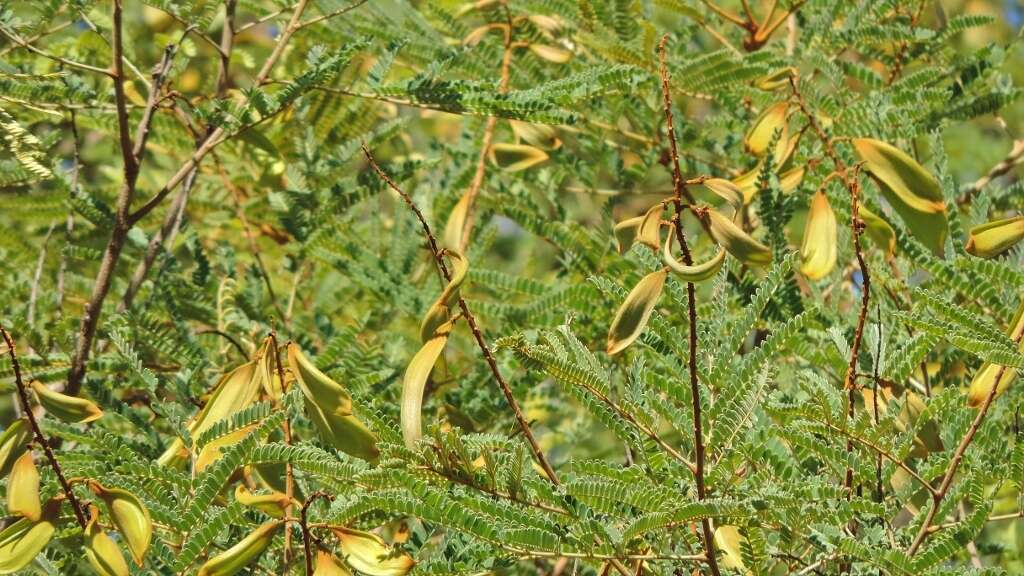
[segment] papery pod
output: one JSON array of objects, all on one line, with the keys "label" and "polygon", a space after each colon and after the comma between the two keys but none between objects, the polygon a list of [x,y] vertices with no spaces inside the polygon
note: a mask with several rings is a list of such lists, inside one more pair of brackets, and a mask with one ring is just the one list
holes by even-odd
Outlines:
[{"label": "papery pod", "polygon": [[701,182],[704,186],[727,202],[732,207],[736,210],[741,210],[745,202],[745,196],[743,190],[733,182],[720,178],[711,178]]},{"label": "papery pod", "polygon": [[745,264],[753,266],[763,266],[769,264],[772,260],[772,254],[770,249],[750,236],[731,220],[712,208],[707,208],[701,218],[707,221],[713,237],[722,246],[731,254]]},{"label": "papery pod", "polygon": [[492,145],[489,151],[491,162],[505,171],[514,172],[526,169],[546,161],[549,157],[547,153],[536,147],[520,144],[498,143]]},{"label": "papery pod", "polygon": [[71,423],[86,423],[94,421],[103,416],[103,411],[94,403],[87,399],[63,394],[50,389],[40,381],[36,380],[30,383],[35,392],[41,406],[49,413],[63,421]]},{"label": "papery pod", "polygon": [[541,44],[531,43],[528,48],[532,52],[539,57],[545,60],[556,63],[561,64],[568,62],[573,56],[572,52],[563,48]]},{"label": "papery pod", "polygon": [[544,34],[549,36],[561,30],[563,24],[556,18],[548,15],[536,14],[532,14],[526,17],[534,26]]},{"label": "papery pod", "polygon": [[89,481],[89,489],[104,502],[112,522],[120,533],[133,559],[137,565],[142,566],[152,539],[153,526],[149,511],[138,497],[126,490],[118,488],[108,488],[95,481]]},{"label": "papery pod", "polygon": [[257,367],[257,375],[256,377],[260,379],[261,387],[267,396],[276,403],[284,394],[283,384],[280,380],[280,377],[276,370],[277,358],[277,353],[274,347],[274,338],[268,337],[264,341],[262,346],[258,354]]},{"label": "papery pod", "polygon": [[237,573],[262,554],[269,546],[282,523],[278,521],[273,521],[262,525],[227,550],[209,559],[199,570],[198,576],[231,576]]},{"label": "papery pod", "polygon": [[468,214],[470,197],[467,191],[460,199],[453,208],[447,220],[442,239],[442,245],[445,249],[460,251],[465,224]]},{"label": "papery pod", "polygon": [[946,216],[946,206],[938,181],[911,157],[902,151],[886,143],[876,140],[863,138],[853,140],[854,148],[885,197],[905,222],[911,233],[938,256],[943,253],[948,226]]},{"label": "papery pod", "polygon": [[827,195],[823,189],[816,192],[812,198],[800,250],[802,261],[800,272],[812,280],[818,280],[829,274],[834,268],[837,260],[838,244],[838,229],[836,216],[828,200]]},{"label": "papery pod", "polygon": [[412,569],[416,562],[407,554],[389,546],[377,535],[341,526],[335,526],[330,528],[338,539],[346,562],[360,573],[369,576],[403,576]]},{"label": "papery pod", "polygon": [[785,141],[787,126],[786,118],[788,109],[788,102],[780,102],[766,108],[757,118],[743,139],[745,149],[756,156],[761,156],[768,150],[776,130],[783,130],[782,137]]},{"label": "papery pod", "polygon": [[401,426],[404,440],[407,447],[413,448],[421,436],[421,418],[423,395],[426,383],[435,364],[442,353],[454,324],[454,320],[449,320],[438,327],[411,360],[404,374],[401,401]]},{"label": "papery pod", "polygon": [[420,333],[421,341],[426,342],[440,326],[449,320],[453,310],[457,307],[460,296],[460,289],[466,277],[469,266],[468,260],[457,252],[449,249],[448,254],[452,263],[451,279],[445,287],[440,295],[430,307],[421,324]]},{"label": "papery pod", "polygon": [[205,444],[196,456],[193,465],[195,473],[200,473],[220,458],[225,450],[236,444],[245,438],[250,432],[256,428],[255,424],[238,429],[210,441]]},{"label": "papery pod", "polygon": [[668,269],[664,268],[644,276],[627,296],[615,315],[608,333],[607,344],[607,353],[612,356],[622,351],[637,339],[642,333],[659,298],[668,274]]},{"label": "papery pod", "polygon": [[0,532],[0,574],[9,574],[17,572],[29,564],[50,541],[55,532],[60,510],[60,501],[54,499],[49,501],[44,505],[40,520],[34,521],[25,518],[15,521]]},{"label": "papery pod", "polygon": [[660,239],[661,217],[665,207],[665,202],[659,202],[650,208],[643,217],[637,230],[636,241],[651,248],[656,251],[660,249]]},{"label": "papery pod", "polygon": [[1003,253],[1024,238],[1024,215],[995,221],[974,227],[970,230],[968,242],[965,248],[968,253],[983,258],[993,258]]},{"label": "papery pod", "polygon": [[23,449],[27,444],[32,435],[30,427],[28,423],[25,419],[17,419],[8,426],[0,437],[0,477],[6,476],[10,472],[15,461],[21,456]]},{"label": "papery pod", "polygon": [[790,194],[798,188],[802,182],[806,171],[805,167],[800,166],[789,169],[778,176],[780,188],[783,194]]},{"label": "papery pod", "polygon": [[746,540],[739,531],[736,526],[726,525],[722,525],[715,528],[714,539],[717,548],[722,552],[724,557],[722,563],[722,567],[742,571],[749,574],[742,557],[742,544]]},{"label": "papery pod", "polygon": [[640,225],[644,219],[644,216],[638,216],[621,221],[615,225],[613,230],[616,241],[617,250],[620,255],[624,254],[629,251],[638,233]]},{"label": "papery pod", "polygon": [[787,67],[758,78],[754,80],[754,86],[762,90],[771,91],[790,86],[789,79],[796,75],[796,69],[792,67]]},{"label": "papery pod", "polygon": [[558,148],[561,144],[556,130],[553,126],[541,124],[536,124],[522,121],[510,120],[510,126],[518,141],[524,141],[529,144],[535,146],[545,149],[553,149]]},{"label": "papery pod", "polygon": [[313,576],[352,576],[350,571],[338,560],[329,552],[322,550],[318,550],[316,562]]},{"label": "papery pod", "polygon": [[100,576],[127,576],[131,573],[121,551],[112,538],[99,526],[98,521],[99,512],[95,506],[90,506],[89,512],[90,518],[84,530],[85,556],[95,572]]},{"label": "papery pod", "polygon": [[671,225],[669,229],[669,234],[664,246],[662,257],[664,262],[672,272],[676,274],[683,280],[689,282],[700,282],[713,277],[721,268],[726,258],[726,251],[720,247],[712,258],[705,262],[699,264],[687,265],[678,261],[672,253],[675,226]]},{"label": "papery pod", "polygon": [[245,506],[254,508],[274,518],[283,518],[286,510],[289,505],[296,506],[302,505],[293,499],[289,499],[285,493],[274,491],[267,494],[255,494],[249,491],[245,486],[240,484],[237,487],[234,494],[235,500]]},{"label": "papery pod", "polygon": [[289,343],[288,348],[289,365],[303,393],[308,416],[316,426],[323,439],[333,447],[354,456],[370,461],[375,461],[379,454],[376,444],[376,437],[352,412],[351,396],[338,384],[325,375],[311,363],[294,343]]},{"label": "papery pod", "polygon": [[[754,199],[759,190],[758,183],[758,179],[764,164],[764,160],[748,171],[732,179],[731,182],[734,185],[742,192],[745,205],[750,204]],[[784,171],[778,175],[779,181],[779,187],[784,194],[789,194],[796,190],[802,182],[805,175],[806,169],[802,166],[797,166]]]},{"label": "papery pod", "polygon": [[874,242],[887,251],[890,255],[895,253],[896,245],[896,236],[894,230],[888,222],[862,205],[858,207],[859,216],[865,225],[865,232]]},{"label": "papery pod", "polygon": [[[1003,370],[1001,365],[985,362],[981,366],[969,385],[968,396],[968,405],[976,408],[983,405],[995,386],[997,395],[1001,394],[1017,379],[1018,370],[1008,366]],[[1023,299],[1010,323],[1010,336],[1014,338],[1024,332],[1024,301]],[[1024,338],[1018,346],[1019,352],[1024,352]]]},{"label": "papery pod", "polygon": [[257,373],[257,362],[248,362],[236,368],[227,374],[221,377],[203,408],[188,425],[192,435],[197,437],[216,423],[242,410],[252,404],[256,399],[262,386],[262,380]]},{"label": "papery pod", "polygon": [[12,469],[7,490],[7,509],[12,515],[21,516],[33,521],[40,520],[41,510],[39,484],[39,474],[35,464],[31,450],[27,450],[15,463]]}]

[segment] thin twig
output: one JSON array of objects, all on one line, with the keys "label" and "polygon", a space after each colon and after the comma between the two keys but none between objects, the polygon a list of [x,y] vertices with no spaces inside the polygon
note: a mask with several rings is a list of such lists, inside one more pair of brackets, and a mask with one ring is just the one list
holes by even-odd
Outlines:
[{"label": "thin twig", "polygon": [[[688,368],[692,402],[693,424],[695,455],[695,477],[698,500],[704,500],[707,496],[705,481],[705,448],[702,428],[701,397],[697,364],[697,350],[698,342],[695,286],[693,282],[687,282],[687,298],[689,333]],[[685,194],[693,206],[692,195],[685,192],[686,188],[679,162],[678,147],[674,127],[669,74],[666,61],[666,46],[669,36],[665,33],[659,44],[659,59],[665,118],[671,153],[674,194],[674,229],[686,265],[692,265],[693,260],[687,244],[681,220],[684,209],[683,198]],[[719,572],[714,545],[714,531],[709,518],[702,518],[701,522],[706,560],[713,575],[718,576]]]},{"label": "thin twig", "polygon": [[0,325],[0,334],[7,346],[15,377],[15,381],[22,410],[30,425],[36,442],[43,450],[57,478],[66,497],[71,504],[77,521],[82,528],[86,527],[87,521],[80,504],[64,474],[56,457],[53,452],[51,447],[41,430],[32,409],[27,390],[22,378],[20,365],[16,352],[16,346],[14,341],[6,330]]},{"label": "thin twig", "polygon": [[34,46],[30,43],[22,39],[17,35],[0,26],[0,34],[8,39],[15,44],[30,52],[68,67],[99,74],[109,77],[113,77],[113,73],[109,70],[71,60],[51,54]]},{"label": "thin twig", "polygon": [[[293,509],[292,503],[294,495],[294,471],[291,461],[287,461],[285,465],[286,483],[285,491],[288,504],[285,508],[285,516],[291,516]],[[277,338],[276,331],[271,331],[270,336],[274,356],[274,360],[279,380],[283,392],[286,381]],[[292,441],[290,415],[287,408],[281,404],[278,398],[276,409],[285,411],[285,416],[281,426],[285,444],[291,447]],[[284,536],[283,573],[287,575],[291,557],[291,531],[287,529]],[[305,509],[308,504],[308,500],[302,509],[303,523],[305,518]],[[309,562],[307,546],[307,567]]]},{"label": "thin twig", "polygon": [[309,496],[302,505],[300,513],[300,525],[302,532],[305,557],[306,576],[312,576],[313,572],[313,564],[311,540],[311,535],[307,520],[307,512],[310,505],[318,498],[324,498],[330,501],[334,500],[333,496],[326,492],[318,490]]},{"label": "thin twig", "polygon": [[39,254],[34,272],[33,277],[28,306],[27,323],[30,328],[34,327],[36,306],[41,277],[46,257],[48,244],[56,225],[56,221],[49,226]]},{"label": "thin twig", "polygon": [[1014,141],[1013,145],[1009,153],[987,173],[965,189],[957,200],[958,205],[970,203],[974,196],[982,190],[993,180],[1009,172],[1018,165],[1024,162],[1024,139],[1019,139]]},{"label": "thin twig", "polygon": [[[510,387],[500,372],[493,354],[464,298],[460,295],[459,306],[492,373],[514,414],[516,420],[529,445],[534,458],[544,471],[549,481],[557,486],[561,483],[537,442]],[[368,148],[363,144],[362,149],[372,168],[391,189],[398,193],[413,212],[420,223],[432,254],[446,280],[450,281],[451,274],[444,261],[443,254],[425,218],[411,197],[397,186],[394,182],[379,166]]]},{"label": "thin twig", "polygon": [[310,19],[300,24],[298,28],[302,28],[313,25],[344,14],[366,3],[369,0],[358,0],[358,1],[348,6],[333,10],[330,12]]}]

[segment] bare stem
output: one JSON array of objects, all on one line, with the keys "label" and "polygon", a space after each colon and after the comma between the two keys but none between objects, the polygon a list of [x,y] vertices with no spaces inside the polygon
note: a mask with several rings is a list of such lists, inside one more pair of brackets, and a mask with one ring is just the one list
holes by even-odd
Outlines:
[{"label": "bare stem", "polygon": [[[307,514],[309,506],[318,498],[324,498],[333,502],[334,497],[328,493],[321,491],[316,491],[307,498],[301,507],[300,516],[300,525],[302,532],[305,557],[306,576],[312,576],[313,572],[313,568],[312,547],[311,542],[312,538],[307,519]],[[290,516],[290,512],[286,513]]]},{"label": "bare stem", "polygon": [[[473,334],[478,346],[494,377],[513,412],[516,420],[529,445],[534,458],[544,471],[549,481],[556,485],[560,484],[557,475],[545,457],[530,428],[515,397],[500,371],[492,352],[483,335],[465,299],[459,296],[459,306]],[[390,188],[400,195],[418,219],[428,242],[429,248],[446,281],[451,279],[451,274],[444,261],[442,252],[424,216],[410,196],[398,187],[390,177],[379,167],[369,149],[364,144],[362,149],[372,168]]]},{"label": "bare stem", "polygon": [[43,450],[57,478],[66,497],[71,504],[78,524],[84,529],[87,523],[85,515],[80,504],[63,472],[57,459],[53,452],[51,447],[41,430],[32,409],[27,390],[22,378],[20,365],[16,352],[15,342],[4,328],[0,325],[0,334],[8,348],[8,353],[11,359],[19,398],[22,410],[28,420],[36,442]]},{"label": "bare stem", "polygon": [[[703,501],[707,495],[705,483],[705,448],[702,429],[701,396],[697,367],[697,350],[698,342],[695,285],[691,282],[687,282],[687,296],[689,332],[688,368],[691,392],[695,454],[695,477],[698,499]],[[666,61],[666,44],[669,37],[665,34],[659,44],[659,59],[662,90],[668,137],[670,143],[674,192],[674,228],[686,265],[692,265],[693,261],[686,240],[681,220],[684,209],[683,201],[684,193],[690,200],[689,204],[693,206],[692,196],[687,192],[679,162],[678,148],[674,127],[669,74]],[[714,545],[714,532],[710,519],[704,517],[701,521],[705,553],[709,567],[713,575],[718,576],[719,572]]]}]

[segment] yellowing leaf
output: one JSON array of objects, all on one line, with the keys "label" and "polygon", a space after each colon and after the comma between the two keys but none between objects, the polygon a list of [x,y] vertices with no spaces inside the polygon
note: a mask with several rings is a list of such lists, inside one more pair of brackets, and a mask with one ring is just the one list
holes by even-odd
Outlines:
[{"label": "yellowing leaf", "polygon": [[24,518],[16,521],[0,532],[0,574],[9,574],[17,572],[29,564],[49,542],[55,532],[60,510],[60,500],[50,500],[44,507],[40,521],[34,521]]},{"label": "yellowing leaf", "polygon": [[820,189],[812,198],[800,251],[802,260],[801,272],[811,280],[818,280],[830,273],[835,266],[837,260],[838,242],[838,233],[836,216],[823,189]]},{"label": "yellowing leaf", "polygon": [[572,57],[572,52],[563,48],[547,45],[531,43],[529,46],[529,50],[541,58],[548,61],[561,64],[569,61]]},{"label": "yellowing leaf", "polygon": [[390,547],[377,535],[340,526],[336,526],[331,528],[338,539],[344,556],[348,564],[360,573],[369,576],[403,576],[412,569],[415,563],[411,556],[397,549]]},{"label": "yellowing leaf", "polygon": [[88,399],[63,394],[50,389],[41,382],[37,380],[31,383],[32,388],[35,392],[41,406],[49,413],[66,422],[75,423],[85,423],[94,421],[102,417],[103,413],[99,407]]},{"label": "yellowing leaf", "polygon": [[466,277],[469,266],[468,260],[456,251],[449,250],[448,254],[452,263],[451,279],[445,287],[441,294],[428,310],[421,324],[420,333],[421,341],[425,342],[432,337],[435,331],[451,317],[453,310],[457,308],[460,295],[460,289]]},{"label": "yellowing leaf", "polygon": [[131,572],[120,550],[115,542],[98,524],[98,509],[94,506],[90,506],[90,518],[84,532],[86,558],[93,569],[99,576],[128,576]]},{"label": "yellowing leaf", "polygon": [[747,151],[756,156],[761,156],[769,149],[775,130],[782,130],[783,134],[780,143],[780,147],[786,139],[787,124],[786,119],[788,108],[788,102],[781,102],[773,105],[764,110],[756,119],[744,138],[744,146]]},{"label": "yellowing leaf", "polygon": [[995,221],[972,228],[965,248],[968,253],[983,258],[993,258],[1003,253],[1024,238],[1024,215]]},{"label": "yellowing leaf", "polygon": [[22,455],[22,450],[26,445],[32,434],[28,422],[24,419],[17,419],[12,422],[4,431],[0,438],[0,477],[6,476],[11,470],[14,463]]},{"label": "yellowing leaf", "polygon": [[[985,362],[981,366],[969,385],[968,396],[968,405],[976,408],[983,405],[995,386],[997,396],[1002,393],[1016,380],[1018,372],[1014,367],[1005,367],[1004,371],[1001,365]],[[1022,301],[1017,310],[1010,324],[1009,336],[1016,337],[1024,330],[1024,301]],[[1019,351],[1024,352],[1024,338],[1018,347]]]},{"label": "yellowing leaf", "polygon": [[209,559],[199,570],[198,576],[233,576],[262,554],[271,543],[278,529],[281,525],[281,521],[273,521],[262,525],[227,550]]},{"label": "yellowing leaf", "polygon": [[753,266],[763,266],[769,264],[772,260],[772,254],[769,248],[752,238],[731,220],[712,208],[708,208],[700,217],[708,222],[713,238],[731,254],[745,264]]},{"label": "yellowing leaf", "polygon": [[376,444],[376,437],[352,412],[351,397],[345,389],[325,375],[311,363],[294,343],[289,343],[288,348],[289,365],[303,393],[308,416],[318,429],[322,438],[332,446],[349,454],[370,461],[375,461],[379,454]]},{"label": "yellowing leaf", "polygon": [[912,234],[937,255],[943,254],[947,229],[946,208],[938,181],[910,156],[895,147],[877,140],[863,138],[853,140],[854,148],[885,197],[905,222]]},{"label": "yellowing leaf", "polygon": [[27,450],[14,464],[8,484],[7,493],[7,508],[12,515],[21,516],[33,521],[39,521],[41,514],[41,510],[39,486],[39,474],[33,459],[32,450]]},{"label": "yellowing leaf", "polygon": [[105,503],[108,512],[114,525],[121,534],[134,560],[139,566],[143,565],[145,555],[151,543],[153,526],[149,512],[140,499],[129,491],[118,488],[108,488],[95,481],[89,481],[89,489]]},{"label": "yellowing leaf", "polygon": [[607,354],[612,355],[617,354],[627,347],[641,335],[660,296],[668,273],[668,269],[662,269],[651,273],[642,278],[628,295],[616,313],[609,330],[607,341]]},{"label": "yellowing leaf", "polygon": [[421,436],[421,417],[424,388],[431,372],[438,359],[443,351],[454,322],[449,320],[437,328],[431,336],[414,356],[407,367],[403,380],[401,404],[401,426],[404,440],[407,447],[413,448]]},{"label": "yellowing leaf", "polygon": [[678,261],[672,254],[672,246],[674,238],[674,225],[670,225],[668,237],[665,243],[662,256],[665,263],[671,271],[675,273],[683,280],[689,282],[699,282],[713,277],[721,268],[726,258],[726,251],[719,247],[714,257],[707,261],[699,264],[687,265]]},{"label": "yellowing leaf", "polygon": [[526,169],[546,161],[549,157],[547,153],[537,147],[519,144],[498,143],[492,145],[489,152],[491,162],[505,171],[514,172]]}]

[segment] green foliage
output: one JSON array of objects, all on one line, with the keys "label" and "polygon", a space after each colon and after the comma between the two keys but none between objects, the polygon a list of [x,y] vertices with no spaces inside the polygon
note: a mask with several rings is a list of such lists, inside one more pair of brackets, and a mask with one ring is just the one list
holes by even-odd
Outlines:
[{"label": "green foliage", "polygon": [[[301,518],[306,518],[312,546],[351,564],[331,526],[374,532],[394,560],[416,559],[412,574],[1008,574],[1024,572],[1024,438],[1019,421],[1024,388],[1016,381],[984,408],[968,407],[965,391],[986,362],[1024,370],[1018,311],[1024,307],[1024,246],[984,260],[964,249],[976,226],[1022,213],[1021,80],[1020,8],[1011,2],[639,0],[509,0],[472,2],[211,0],[122,2],[123,95],[114,88],[115,19],[110,2],[45,0],[0,6],[0,324],[16,338],[22,378],[63,390],[80,360],[86,376],[74,391],[104,410],[94,423],[72,424],[35,410],[62,472],[79,502],[98,503],[89,481],[130,492],[149,511],[155,536],[139,574],[190,574],[274,517],[287,525],[241,573],[306,575]],[[693,287],[670,273],[641,336],[618,355],[602,352],[616,310],[641,278],[666,266],[645,244],[617,251],[616,225],[675,195],[658,55],[665,34],[665,53],[682,179],[721,178],[747,184],[737,210],[699,184],[680,192],[682,230],[695,263],[713,258],[719,246],[697,218],[707,206],[731,215],[738,230],[770,248],[772,263],[760,269],[730,255],[715,276]],[[420,323],[447,283],[429,250],[434,239],[471,263],[461,293],[472,320],[451,300],[455,327],[425,387],[420,443],[402,441],[403,372],[421,346]],[[852,144],[863,137],[892,145],[936,179],[940,197],[909,199],[949,221],[943,254],[920,241],[920,224],[904,220]],[[21,573],[87,575],[80,528],[51,462],[36,441],[32,446],[43,499],[62,498],[56,535]],[[829,240],[838,264],[817,281],[800,274],[809,198],[825,190],[837,224]],[[288,358],[292,342],[335,384],[331,398],[304,398]],[[204,411],[216,411],[222,377],[251,360],[261,372],[226,396],[252,399],[200,426]],[[0,418],[5,428],[22,415],[13,363],[0,357]],[[785,124],[768,130],[766,153],[755,157],[746,135],[763,110],[787,101]],[[889,224],[895,249],[868,223],[855,250],[854,200]],[[139,134],[147,135],[136,182],[124,164]],[[240,486],[275,505],[248,506],[235,495]],[[164,79],[151,76],[169,45],[176,47]],[[408,199],[382,181],[362,146]],[[325,421],[342,429],[328,442],[318,429]],[[661,219],[676,218],[670,201]]]}]

